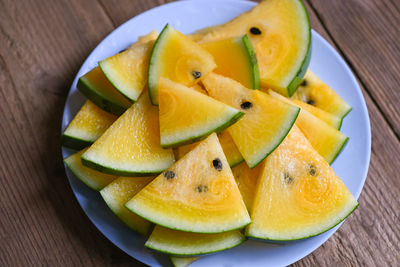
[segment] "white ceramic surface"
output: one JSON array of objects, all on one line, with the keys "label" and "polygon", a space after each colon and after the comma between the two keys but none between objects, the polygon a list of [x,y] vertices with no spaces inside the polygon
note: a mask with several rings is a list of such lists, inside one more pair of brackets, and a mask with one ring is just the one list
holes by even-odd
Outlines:
[{"label": "white ceramic surface", "polygon": [[[172,3],[157,7],[129,20],[111,33],[94,49],[80,69],[72,85],[66,104],[63,117],[62,130],[66,127],[83,103],[85,98],[76,90],[77,79],[97,65],[98,61],[114,54],[125,48],[139,37],[155,29],[161,30],[166,23],[170,23],[174,27],[184,33],[189,33],[197,29],[226,22],[243,12],[252,8],[255,4],[247,1],[231,0],[192,0]],[[310,69],[325,81],[351,105],[353,109],[343,122],[342,130],[350,139],[347,145],[332,166],[353,194],[358,198],[363,187],[369,165],[371,146],[371,136],[369,118],[365,102],[357,82],[348,66],[335,50],[317,33],[312,32],[312,55]],[[269,244],[250,240],[239,246],[230,250],[207,256],[195,262],[190,266],[283,266],[288,265],[306,256],[320,246],[337,230],[339,226],[323,234],[309,239],[282,244]],[[82,208],[93,223],[110,241],[131,256],[151,266],[170,266],[169,258],[143,247],[145,240],[120,222],[104,203],[98,193],[88,188],[78,180],[67,170],[66,172],[73,191]],[[64,148],[62,151],[64,158],[74,151]]]}]

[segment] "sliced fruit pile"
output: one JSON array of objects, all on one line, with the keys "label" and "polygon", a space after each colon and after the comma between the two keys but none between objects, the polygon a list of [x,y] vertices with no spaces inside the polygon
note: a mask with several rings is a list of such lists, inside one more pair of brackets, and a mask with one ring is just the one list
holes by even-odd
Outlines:
[{"label": "sliced fruit pile", "polygon": [[100,61],[98,66],[79,79],[78,88],[88,99],[62,134],[63,145],[80,151],[63,160],[68,168],[87,185],[100,193],[111,210],[129,227],[145,236],[151,232],[145,244],[149,248],[168,254],[175,266],[185,266],[196,260],[197,256],[232,248],[244,242],[248,237],[267,240],[285,241],[305,238],[325,232],[346,218],[358,206],[357,202],[330,166],[349,139],[340,131],[343,118],[352,108],[326,84],[310,71],[306,72],[310,58],[311,39],[308,16],[300,0],[264,0],[250,11],[223,25],[208,28],[187,36],[167,24],[159,35],[152,31],[124,51]]}]

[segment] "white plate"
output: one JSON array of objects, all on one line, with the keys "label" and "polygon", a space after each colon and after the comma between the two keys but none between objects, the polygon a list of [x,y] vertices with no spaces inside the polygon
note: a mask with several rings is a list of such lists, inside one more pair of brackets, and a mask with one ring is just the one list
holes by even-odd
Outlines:
[{"label": "white plate", "polygon": [[[189,33],[197,29],[216,24],[223,23],[252,8],[256,3],[246,1],[226,0],[194,0],[188,1],[175,2],[157,7],[129,20],[111,33],[96,47],[81,67],[72,85],[66,104],[63,117],[62,130],[66,127],[83,103],[85,98],[76,90],[77,79],[97,65],[97,62],[120,51],[136,40],[138,36],[144,35],[154,29],[161,30],[166,23],[170,23],[174,27],[184,33]],[[351,105],[353,109],[343,122],[342,131],[351,138],[347,145],[332,166],[353,194],[358,198],[363,187],[369,165],[371,146],[371,138],[369,118],[364,98],[353,74],[342,58],[318,33],[312,32],[312,55],[310,69],[325,81]],[[284,244],[276,245],[253,241],[248,241],[233,249],[204,257],[200,260],[193,263],[193,266],[205,265],[210,266],[285,266],[301,259],[313,251],[326,241],[339,227],[335,227],[329,231],[316,237]],[[145,239],[141,237],[121,223],[107,207],[97,192],[93,191],[80,182],[67,170],[66,172],[72,188],[80,205],[90,219],[105,236],[118,247],[133,257],[151,266],[170,265],[168,257],[153,252],[143,246]],[[73,151],[63,148],[63,157],[67,157]]]}]

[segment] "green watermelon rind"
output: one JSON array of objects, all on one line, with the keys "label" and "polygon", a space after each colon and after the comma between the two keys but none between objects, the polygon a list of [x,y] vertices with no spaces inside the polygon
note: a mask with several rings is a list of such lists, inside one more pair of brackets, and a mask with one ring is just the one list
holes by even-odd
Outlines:
[{"label": "green watermelon rind", "polygon": [[295,76],[291,81],[286,88],[288,96],[291,97],[296,91],[298,87],[301,83],[302,82],[310,63],[311,59],[312,44],[311,27],[310,21],[308,13],[304,4],[301,0],[298,0],[302,7],[304,13],[306,17],[306,26],[308,30],[308,40],[306,56],[304,58]]},{"label": "green watermelon rind", "polygon": [[332,226],[330,226],[326,229],[318,233],[308,235],[300,238],[290,239],[274,239],[262,238],[254,236],[248,235],[246,231],[246,235],[249,239],[263,241],[270,241],[285,242],[302,240],[316,236],[324,233],[328,231],[336,226],[342,222],[355,211],[359,204],[356,200],[355,202],[356,203],[354,206],[347,215],[342,218],[338,219]]},{"label": "green watermelon rind", "polygon": [[158,81],[154,82],[153,74],[153,70],[156,63],[156,54],[159,49],[159,47],[165,37],[166,33],[170,27],[169,28],[169,24],[166,24],[156,40],[153,46],[150,56],[148,71],[147,76],[147,81],[149,96],[150,100],[153,105],[158,105],[158,94],[157,85]]},{"label": "green watermelon rind", "polygon": [[241,39],[242,44],[244,47],[250,63],[252,76],[252,89],[260,90],[260,75],[258,63],[256,55],[256,53],[250,39],[246,33]]},{"label": "green watermelon rind", "polygon": [[64,163],[73,174],[76,178],[77,178],[87,186],[93,190],[98,191],[99,191],[103,188],[99,188],[92,185],[88,181],[88,179],[87,179],[81,175],[80,176],[76,170],[75,169],[73,165],[67,162],[68,158],[65,158],[63,161]]},{"label": "green watermelon rind", "polygon": [[148,218],[151,216],[148,216],[137,211],[128,206],[129,202],[129,200],[125,205],[126,208],[132,212],[136,214],[144,219],[162,227],[174,230],[187,232],[194,233],[209,234],[222,233],[237,230],[241,229],[245,227],[251,223],[251,220],[250,220],[242,225],[237,226],[234,228],[225,229],[221,231],[210,231],[196,232],[192,230],[188,229],[185,229],[177,227],[172,227],[151,218]]},{"label": "green watermelon rind", "polygon": [[153,176],[158,175],[164,171],[166,169],[148,171],[144,170],[139,170],[135,171],[131,170],[125,170],[117,169],[111,166],[106,166],[86,158],[85,158],[83,154],[81,157],[82,163],[85,166],[103,173],[108,174],[127,177],[135,177]]},{"label": "green watermelon rind", "polygon": [[130,106],[119,103],[118,103],[110,99],[105,96],[94,87],[88,80],[83,77],[82,77],[78,79],[77,87],[81,93],[99,107],[104,110],[118,116],[122,115],[126,110]]},{"label": "green watermelon rind", "polygon": [[212,133],[214,132],[218,133],[224,130],[229,127],[235,123],[245,115],[245,113],[241,111],[237,111],[233,116],[228,119],[225,123],[216,128],[207,131],[207,132],[181,140],[176,142],[170,143],[165,144],[161,143],[161,146],[165,149],[171,148],[175,148],[180,146],[189,144],[197,142],[204,139]]},{"label": "green watermelon rind", "polygon": [[63,146],[76,150],[81,150],[91,145],[95,141],[80,138],[79,136],[75,136],[63,133],[61,137],[61,142]]},{"label": "green watermelon rind", "polygon": [[[185,267],[189,265],[195,261],[199,259],[199,257],[180,257],[172,256],[171,254],[170,258],[171,262],[172,263],[174,267]],[[181,259],[185,260],[186,258],[187,262],[183,263],[186,265],[180,265],[182,264],[177,262],[178,258],[179,260]],[[185,263],[190,262],[187,264]]]},{"label": "green watermelon rind", "polygon": [[181,254],[177,253],[173,253],[169,251],[156,248],[153,246],[149,246],[146,241],[145,246],[145,247],[167,254],[171,256],[184,257],[193,257],[206,255],[223,251],[233,248],[240,245],[240,244],[244,243],[247,239],[242,233],[241,235],[242,237],[239,242],[233,243],[228,246],[223,248],[217,249],[210,248],[210,250],[209,251],[194,253],[194,252],[190,254],[191,253]]},{"label": "green watermelon rind", "polygon": [[341,153],[348,142],[349,141],[349,137],[346,136],[346,137],[339,148],[336,152],[332,159],[328,162],[331,165],[336,159],[340,153]]},{"label": "green watermelon rind", "polygon": [[272,149],[271,149],[262,157],[255,163],[254,164],[250,164],[246,161],[250,169],[252,169],[256,167],[259,164],[275,150],[283,141],[289,133],[296,121],[301,109],[298,107],[293,106],[294,111],[295,109],[298,111],[294,112],[293,113],[292,117],[292,121],[288,126],[288,127],[285,132],[285,133],[281,135],[280,139],[275,145]]},{"label": "green watermelon rind", "polygon": [[[149,229],[143,231],[137,227],[133,226],[130,222],[128,222],[124,219],[120,215],[112,206],[107,200],[107,197],[104,191],[102,190],[99,191],[99,192],[104,201],[116,217],[128,227],[143,236],[149,235],[150,231],[154,225],[153,224],[149,222],[149,226],[147,228]],[[105,188],[104,186],[103,190]],[[134,179],[133,177],[132,179]]]}]

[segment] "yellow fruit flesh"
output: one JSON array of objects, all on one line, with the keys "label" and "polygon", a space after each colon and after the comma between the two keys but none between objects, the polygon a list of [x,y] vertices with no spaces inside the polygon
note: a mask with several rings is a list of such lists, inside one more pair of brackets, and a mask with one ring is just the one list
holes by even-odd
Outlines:
[{"label": "yellow fruit flesh", "polygon": [[126,50],[99,62],[100,67],[108,79],[115,87],[118,90],[125,96],[132,101],[136,101],[144,88],[147,81],[147,74],[148,64],[152,47],[157,36],[151,33],[147,38],[149,41],[143,43],[139,42],[132,45]]},{"label": "yellow fruit flesh", "polygon": [[208,96],[164,78],[161,78],[159,82],[159,113],[161,144],[164,147],[175,147],[185,143],[191,143],[214,131],[220,131],[226,128],[243,115],[243,113],[231,107]]},{"label": "yellow fruit flesh", "polygon": [[138,102],[133,105],[84,153],[83,159],[93,163],[104,171],[126,176],[141,175],[151,175],[159,173],[171,166],[174,161],[174,156],[172,150],[163,149],[160,144],[158,116],[158,109],[152,105],[146,93],[139,98]]},{"label": "yellow fruit flesh", "polygon": [[143,235],[146,235],[149,231],[152,224],[144,219],[129,211],[124,205],[128,201],[150,182],[151,182],[154,177],[120,177],[104,188],[100,192],[103,198],[112,211],[129,227],[134,230]]},{"label": "yellow fruit flesh", "polygon": [[145,246],[168,254],[186,256],[201,255],[224,250],[231,248],[240,244],[246,239],[239,231],[235,231],[212,234],[202,234],[178,231],[158,226],[155,227],[149,238],[145,244]]},{"label": "yellow fruit flesh", "polygon": [[[236,146],[232,138],[228,132],[229,131],[225,130],[218,134],[218,138],[224,153],[230,166],[233,167],[243,161],[243,158]],[[176,149],[176,154],[177,160],[181,158],[189,152],[197,145],[198,145],[198,142],[195,143],[181,146]]]},{"label": "yellow fruit flesh", "polygon": [[128,108],[133,104],[129,100],[122,95],[120,93],[107,79],[104,74],[98,66],[80,78],[92,88],[93,88],[106,99],[118,104],[123,107]]},{"label": "yellow fruit flesh", "polygon": [[98,139],[101,135],[117,118],[115,115],[109,113],[104,111],[94,104],[89,100],[87,100],[63,133],[63,135],[69,136],[73,138],[78,138],[89,142],[93,142]]},{"label": "yellow fruit flesh", "polygon": [[229,128],[228,131],[243,157],[251,168],[255,167],[259,163],[280,144],[292,126],[299,112],[298,108],[273,98],[266,94],[257,90],[252,90],[245,88],[237,82],[225,77],[212,73],[204,78],[203,83],[209,95],[235,108],[240,109],[242,104],[249,101],[252,105],[249,109],[242,109],[246,114],[243,118]]},{"label": "yellow fruit flesh", "polygon": [[312,147],[299,129],[295,126],[281,145],[266,160],[260,178],[251,213],[252,223],[246,230],[246,235],[258,238],[274,240],[293,240],[305,238],[319,234],[333,227],[349,215],[355,209],[358,204],[345,185],[336,175],[329,165]]},{"label": "yellow fruit flesh", "polygon": [[[336,129],[327,124],[306,110],[302,108],[296,122],[296,124],[300,129],[314,148],[327,162],[332,163],[347,142],[348,137]],[[270,90],[270,95],[280,100],[284,101],[289,102],[290,100]]]},{"label": "yellow fruit flesh", "polygon": [[[207,51],[184,35],[167,25],[162,32],[156,42],[153,49],[150,61],[148,85],[151,99],[153,104],[158,104],[157,90],[159,79],[160,77],[164,77],[187,86],[191,86],[200,81],[202,77],[213,70],[216,66],[212,56]],[[201,76],[196,78],[195,72],[199,72]]]},{"label": "yellow fruit flesh", "polygon": [[[260,71],[261,85],[264,87],[272,88],[285,95],[288,93],[286,89],[301,68],[304,59],[308,52],[308,46],[310,41],[310,28],[308,24],[308,18],[301,1],[295,0],[264,0],[249,12],[244,13],[231,21],[225,24],[204,29],[192,35],[192,39],[198,42],[207,42],[225,39],[246,34],[250,37],[257,56]],[[251,27],[255,27],[260,30],[261,34],[255,35],[250,32]]]},{"label": "yellow fruit flesh", "polygon": [[[215,133],[203,141],[174,165],[143,189],[126,204],[127,208],[141,216],[159,225],[169,228],[188,232],[207,233],[219,233],[241,228],[250,222],[248,214],[231,171]],[[223,167],[218,171],[213,165],[213,160],[218,158]]]},{"label": "yellow fruit flesh", "polygon": [[316,107],[303,102],[296,99],[290,99],[282,96],[275,92],[271,90],[268,90],[268,93],[272,96],[287,103],[297,106],[304,110],[305,110],[334,128],[339,130],[342,122],[342,119],[330,113]]},{"label": "yellow fruit flesh", "polygon": [[235,37],[223,40],[211,42],[203,43],[200,45],[204,48],[213,56],[214,60],[218,67],[213,71],[216,73],[233,79],[239,82],[243,85],[248,88],[255,88],[253,73],[253,68],[251,60],[249,53],[243,43],[242,38]]},{"label": "yellow fruit flesh", "polygon": [[106,186],[110,183],[117,178],[116,176],[105,174],[84,166],[81,161],[81,155],[87,150],[83,150],[76,153],[63,160],[65,163],[75,176],[88,186],[93,189],[97,191],[101,190],[102,188]]},{"label": "yellow fruit flesh", "polygon": [[316,107],[326,111],[340,118],[342,118],[348,114],[351,110],[351,106],[342,99],[336,92],[309,70],[308,70],[306,74],[304,79],[305,83],[298,88],[296,92],[292,97],[292,99],[296,99],[308,103],[312,103],[312,105]]},{"label": "yellow fruit flesh", "polygon": [[256,191],[258,178],[263,165],[263,163],[259,164],[254,169],[250,169],[245,162],[244,162],[235,167],[231,169],[234,176],[239,189],[246,206],[250,213],[253,203],[254,195]]}]

